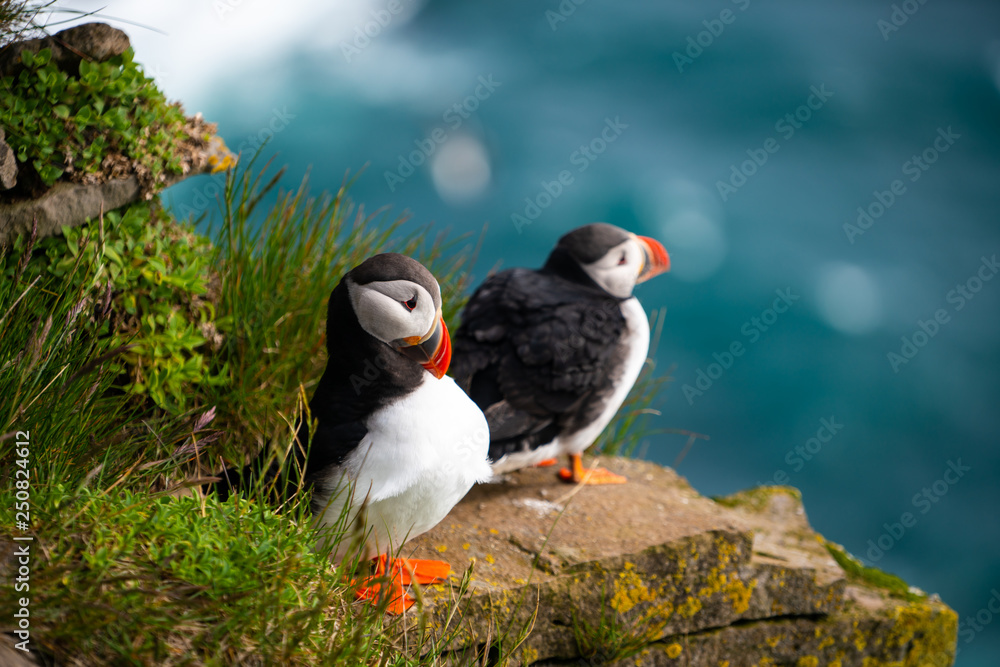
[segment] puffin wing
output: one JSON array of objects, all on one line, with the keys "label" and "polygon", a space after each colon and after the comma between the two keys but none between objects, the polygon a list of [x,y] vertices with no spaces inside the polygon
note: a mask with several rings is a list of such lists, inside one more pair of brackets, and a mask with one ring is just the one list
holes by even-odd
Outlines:
[{"label": "puffin wing", "polygon": [[619,301],[603,293],[542,272],[516,268],[491,277],[474,294],[467,307],[455,340],[456,378],[487,416],[491,433],[491,456],[495,459],[508,453],[530,449],[550,442],[575,419],[586,423],[592,398],[604,387],[620,353],[617,344],[626,328]]}]

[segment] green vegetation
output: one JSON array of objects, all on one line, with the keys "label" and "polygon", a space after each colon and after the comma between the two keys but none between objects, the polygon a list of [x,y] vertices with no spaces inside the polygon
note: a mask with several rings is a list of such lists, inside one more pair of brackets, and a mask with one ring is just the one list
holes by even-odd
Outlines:
[{"label": "green vegetation", "polygon": [[713,501],[723,506],[731,508],[740,507],[745,507],[755,511],[760,511],[767,507],[775,494],[785,494],[801,502],[801,494],[798,489],[788,486],[759,486],[722,497],[716,496],[712,497]]},{"label": "green vegetation", "polygon": [[17,76],[7,76],[0,79],[0,123],[7,131],[7,140],[21,163],[32,168],[45,186],[50,186],[65,174],[77,180],[105,172],[136,173],[149,193],[161,181],[165,172],[180,173],[182,169],[178,148],[188,137],[184,129],[186,120],[179,106],[168,104],[164,96],[134,62],[131,50],[104,63],[80,62],[78,74],[61,71],[52,60],[49,48],[36,53],[26,50],[21,53],[23,68]]},{"label": "green vegetation", "polygon": [[44,633],[41,643],[61,664],[83,656],[89,664],[131,663],[169,665],[216,660],[237,664],[252,656],[266,664],[294,664],[320,654],[332,662],[361,665],[378,647],[379,639],[367,631],[381,622],[374,613],[347,614],[346,581],[312,547],[299,527],[300,511],[280,517],[262,505],[234,498],[227,504],[132,491],[108,493],[84,487],[71,491],[58,484],[39,487],[33,494],[34,511],[41,517],[60,517],[58,522],[41,522],[37,537],[46,550],[36,553],[31,581],[33,625]]},{"label": "green vegetation", "polygon": [[665,624],[651,619],[649,614],[637,615],[629,621],[624,621],[612,602],[608,600],[607,593],[602,582],[601,600],[599,616],[595,623],[591,623],[579,616],[574,609],[572,627],[576,644],[580,655],[594,664],[608,664],[626,660],[638,654],[659,637]]},{"label": "green vegetation", "polygon": [[[23,267],[8,266],[4,276],[11,279],[19,268],[23,268],[22,280],[30,283],[44,273],[56,279],[54,287],[82,294],[80,324],[85,336],[104,338],[111,347],[127,347],[110,365],[125,376],[123,389],[131,394],[148,395],[156,404],[175,413],[184,411],[190,390],[200,384],[224,384],[225,367],[213,375],[207,373],[202,349],[207,347],[206,335],[217,339],[212,302],[207,299],[211,245],[188,226],[177,224],[158,206],[142,203],[121,212],[111,212],[97,224],[63,229],[63,235],[44,239]],[[17,238],[11,251],[17,256],[26,255],[28,240]]]},{"label": "green vegetation", "polygon": [[831,555],[846,573],[849,580],[887,591],[891,596],[912,602],[925,599],[926,596],[912,592],[910,586],[898,576],[884,572],[876,568],[866,566],[859,560],[850,554],[841,546],[832,542],[824,541],[824,545]]}]

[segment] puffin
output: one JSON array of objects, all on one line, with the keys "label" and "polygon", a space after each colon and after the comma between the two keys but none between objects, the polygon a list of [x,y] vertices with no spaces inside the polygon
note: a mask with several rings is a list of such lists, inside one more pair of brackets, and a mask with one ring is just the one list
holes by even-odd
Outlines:
[{"label": "puffin", "polygon": [[[404,543],[436,526],[475,483],[490,479],[488,424],[481,410],[446,373],[453,353],[449,333],[442,315],[441,288],[431,273],[419,262],[402,254],[388,253],[372,256],[344,275],[329,298],[326,343],[329,360],[308,407],[316,429],[310,432],[309,420],[303,420],[297,433],[292,470],[304,484],[289,483],[286,469],[283,487],[312,489],[311,510],[320,530],[341,539],[333,557],[338,562],[359,551],[374,562],[374,575],[355,582],[357,597],[379,604],[387,599],[386,611],[397,615],[415,603],[402,587],[414,581],[424,584],[440,582],[451,572],[447,562],[393,557]],[[282,472],[273,464],[265,468],[266,452],[262,452],[256,462],[239,472],[225,471],[215,488],[223,500],[233,490],[262,482],[280,485]],[[361,539],[346,538],[352,532]]]},{"label": "puffin", "polygon": [[490,276],[475,292],[463,310],[461,325],[455,334],[452,373],[458,383],[484,412],[490,428],[489,452],[495,476],[529,466],[554,464],[558,456],[568,456],[569,467],[559,470],[559,478],[570,483],[601,484],[625,483],[626,478],[601,468],[584,470],[581,457],[615,415],[641,371],[649,348],[650,333],[648,317],[633,293],[635,285],[670,270],[670,258],[662,243],[606,223],[595,223],[576,228],[561,237],[540,269],[513,268]]}]

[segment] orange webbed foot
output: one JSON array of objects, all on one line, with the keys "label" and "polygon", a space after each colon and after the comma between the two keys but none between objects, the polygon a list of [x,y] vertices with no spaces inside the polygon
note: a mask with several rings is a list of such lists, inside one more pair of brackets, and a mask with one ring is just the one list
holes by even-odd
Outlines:
[{"label": "orange webbed foot", "polygon": [[535,464],[534,467],[549,467],[557,464],[558,460],[555,458],[550,458],[541,461]]},{"label": "orange webbed foot", "polygon": [[451,572],[450,564],[443,561],[416,559],[395,559],[394,568],[398,567],[401,572],[402,583],[407,584],[414,582],[425,585],[439,583],[445,580]]},{"label": "orange webbed foot", "polygon": [[374,574],[361,580],[355,593],[356,598],[366,600],[378,605],[384,598],[388,597],[386,613],[400,615],[413,606],[415,600],[404,591],[404,587],[414,582],[421,584],[429,584],[438,583],[445,580],[451,571],[450,565],[442,561],[415,559],[389,558],[384,554],[374,559],[375,567]]},{"label": "orange webbed foot", "polygon": [[355,599],[366,600],[377,606],[387,597],[386,613],[400,615],[413,605],[414,601],[403,589],[403,583],[400,571],[394,568],[387,576],[384,566],[384,555],[377,564],[376,573],[372,576],[362,579],[355,591]]},{"label": "orange webbed foot", "polygon": [[627,478],[602,468],[583,468],[580,455],[570,455],[571,468],[564,468],[559,471],[559,477],[563,482],[593,485],[622,484],[627,482]]}]

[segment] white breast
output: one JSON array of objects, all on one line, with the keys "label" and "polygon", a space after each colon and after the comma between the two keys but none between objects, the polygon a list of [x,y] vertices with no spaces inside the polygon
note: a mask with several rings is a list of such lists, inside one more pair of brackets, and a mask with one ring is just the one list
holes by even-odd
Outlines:
[{"label": "white breast", "polygon": [[[405,541],[425,532],[440,522],[475,483],[488,480],[491,475],[488,458],[489,430],[483,413],[448,376],[437,380],[428,373],[422,384],[413,392],[374,413],[367,422],[368,434],[347,458],[342,466],[316,487],[315,498],[326,508],[318,519],[321,524],[336,525],[345,504],[349,500],[351,525],[357,521],[357,510],[367,501],[365,520],[369,533],[369,556],[400,547]],[[353,498],[344,490],[348,479],[353,487]]]},{"label": "white breast", "polygon": [[621,303],[621,309],[626,325],[620,344],[624,346],[626,355],[613,389],[600,415],[586,427],[570,435],[558,436],[551,442],[527,452],[519,452],[505,456],[493,465],[493,472],[498,474],[534,465],[542,461],[564,455],[581,453],[594,442],[614,416],[632,388],[647,357],[650,339],[650,330],[647,316],[638,300],[633,297]]}]

